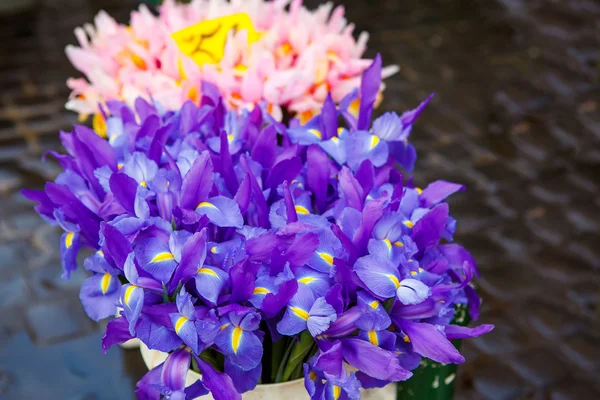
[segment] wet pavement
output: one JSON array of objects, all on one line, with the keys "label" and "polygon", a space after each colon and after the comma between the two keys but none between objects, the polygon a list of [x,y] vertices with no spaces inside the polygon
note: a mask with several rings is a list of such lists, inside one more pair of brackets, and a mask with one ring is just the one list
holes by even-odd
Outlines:
[{"label": "wet pavement", "polygon": [[[452,213],[459,221],[456,239],[474,253],[483,276],[479,284],[484,303],[481,321],[496,324],[496,331],[463,345],[468,362],[460,368],[457,399],[600,399],[600,394],[600,321],[600,29],[600,3],[593,0],[346,0],[348,20],[371,33],[370,48],[381,51],[386,63],[400,64],[402,72],[388,81],[383,109],[401,110],[413,107],[432,90],[438,94],[413,131],[412,139],[420,154],[415,177],[419,185],[438,178],[467,184],[470,189],[451,200]],[[124,21],[133,0],[41,0],[34,10],[16,17],[0,17],[0,264],[0,399],[128,399],[144,367],[137,352],[113,349],[104,357],[100,349],[101,329],[85,317],[76,294],[84,275],[81,271],[69,281],[60,281],[60,264],[57,257],[59,233],[43,223],[17,191],[22,186],[35,187],[58,173],[57,165],[38,161],[43,150],[57,147],[57,131],[76,123],[76,117],[61,107],[68,94],[63,81],[74,72],[63,54],[64,45],[74,42],[72,28],[90,20],[101,7]]]}]

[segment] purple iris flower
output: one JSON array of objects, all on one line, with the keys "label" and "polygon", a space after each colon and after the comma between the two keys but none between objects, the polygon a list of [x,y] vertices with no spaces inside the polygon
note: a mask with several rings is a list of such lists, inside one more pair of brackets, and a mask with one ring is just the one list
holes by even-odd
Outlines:
[{"label": "purple iris flower", "polygon": [[380,301],[365,291],[359,291],[357,294],[357,301],[358,309],[360,309],[361,313],[360,317],[354,323],[356,327],[365,330],[364,326],[377,326],[379,330],[386,329],[391,325],[391,321],[390,317]]},{"label": "purple iris flower", "polygon": [[139,152],[134,152],[130,158],[126,160],[123,166],[123,172],[134,179],[142,188],[147,188],[158,172],[158,168],[157,164],[143,153]]},{"label": "purple iris flower", "polygon": [[258,329],[261,318],[259,314],[253,311],[232,311],[220,319],[221,330],[217,335],[215,339],[215,343],[229,359],[232,363],[245,371],[250,371],[257,367],[262,360],[263,349],[261,341],[255,332]]},{"label": "purple iris flower", "polygon": [[63,269],[63,279],[69,279],[71,272],[77,268],[76,260],[77,254],[81,246],[81,239],[79,229],[77,225],[67,221],[63,212],[58,209],[54,211],[54,218],[65,231],[61,236],[60,249],[61,260]]},{"label": "purple iris flower", "polygon": [[326,302],[324,297],[316,298],[311,289],[305,285],[300,285],[296,294],[291,300],[282,319],[277,325],[277,331],[283,335],[292,336],[306,329],[308,329],[312,336],[315,337],[328,329],[331,323],[337,319],[337,315],[334,308]]},{"label": "purple iris flower", "polygon": [[144,304],[146,290],[158,293],[162,292],[162,284],[154,279],[147,277],[141,277],[138,272],[134,259],[134,254],[130,253],[125,262],[124,273],[126,278],[130,283],[123,286],[121,290],[121,298],[120,305],[123,309],[123,313],[129,324],[130,335],[134,335],[136,325],[141,315]]},{"label": "purple iris flower", "polygon": [[355,272],[368,289],[375,295],[385,299],[391,298],[395,296],[403,304],[419,304],[431,295],[431,289],[423,283],[415,279],[410,278],[402,279],[398,269],[389,261],[380,259],[370,255],[359,258],[354,267]]},{"label": "purple iris flower", "polygon": [[299,285],[304,285],[311,289],[315,297],[323,297],[327,293],[330,288],[330,283],[329,274],[320,273],[310,268],[302,267],[295,271],[295,275]]},{"label": "purple iris flower", "polygon": [[178,313],[169,314],[175,332],[182,340],[185,344],[191,348],[194,353],[199,353],[198,338],[198,332],[195,324],[196,320],[196,313],[192,299],[192,297],[182,288],[181,292],[177,295],[176,302]]},{"label": "purple iris flower", "polygon": [[317,249],[311,256],[307,262],[307,265],[316,271],[323,273],[330,274],[332,273],[332,269],[334,265],[334,259],[337,257],[342,257],[343,253],[342,246],[338,238],[334,234],[329,227],[325,228],[321,228],[317,230],[319,242]]},{"label": "purple iris flower", "polygon": [[120,294],[121,284],[119,280],[120,270],[111,266],[105,259],[102,252],[98,251],[84,261],[84,267],[89,271],[93,272],[93,275],[85,281],[82,285],[79,296],[85,310],[89,317],[96,321],[116,315]]},{"label": "purple iris flower", "polygon": [[313,399],[360,399],[360,385],[354,372],[348,373],[343,362],[342,344],[338,341],[333,343],[322,343],[323,346],[316,355],[309,360],[309,364],[304,364],[304,376],[305,386],[312,400]]},{"label": "purple iris flower", "polygon": [[167,238],[155,237],[150,237],[140,240],[135,247],[135,257],[141,268],[160,282],[168,282],[182,258],[182,252],[185,242],[193,235],[186,231],[173,231]]}]

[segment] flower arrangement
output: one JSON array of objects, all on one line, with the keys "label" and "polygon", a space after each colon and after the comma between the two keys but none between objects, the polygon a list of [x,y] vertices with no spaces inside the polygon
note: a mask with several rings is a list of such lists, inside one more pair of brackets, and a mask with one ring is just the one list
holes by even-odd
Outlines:
[{"label": "flower arrangement", "polygon": [[[201,96],[201,81],[207,81],[217,86],[228,108],[235,109],[252,108],[255,103],[264,100],[275,119],[280,120],[284,111],[305,121],[319,111],[329,91],[337,104],[348,93],[359,86],[361,74],[371,61],[361,58],[369,36],[364,31],[356,41],[352,36],[354,25],[346,23],[343,7],[325,3],[312,13],[302,6],[302,0],[252,1],[195,0],[187,5],[168,0],[160,7],[157,17],[144,5],[131,14],[130,26],[121,25],[104,12],[100,12],[93,22],[75,30],[80,47],[68,46],[66,52],[73,65],[88,78],[70,78],[67,83],[72,92],[66,107],[85,116],[92,114],[102,118],[97,105],[120,99],[132,108],[137,97],[155,100],[168,110],[178,110],[188,99],[197,102]],[[395,65],[382,70],[382,77],[390,76],[398,70]],[[357,102],[349,109],[357,111]]]},{"label": "flower arrangement", "polygon": [[[458,306],[467,307],[472,319],[477,319],[480,301],[470,282],[477,272],[474,260],[462,246],[451,243],[456,224],[444,199],[465,187],[444,181],[434,182],[422,190],[405,180],[398,167],[410,172],[415,160],[415,149],[407,142],[413,124],[429,100],[402,114],[387,113],[371,122],[381,77],[381,59],[379,55],[362,76],[361,92],[353,91],[336,103],[328,95],[320,113],[303,125],[294,119],[288,127],[274,119],[264,106],[241,112],[227,111],[216,88],[205,82],[199,106],[188,100],[179,111],[168,111],[139,97],[133,109],[118,101],[109,101],[103,113],[109,127],[108,141],[82,125],[60,136],[68,155],[51,153],[65,170],[42,191],[23,190],[25,196],[37,202],[36,210],[46,221],[62,226],[61,252],[65,278],[76,268],[76,253],[84,246],[94,251],[83,263],[91,275],[81,287],[80,298],[87,313],[94,321],[118,315],[109,321],[102,343],[104,349],[136,337],[150,348],[169,353],[165,362],[150,371],[138,384],[137,396],[141,399],[192,399],[210,392],[215,399],[237,399],[260,383],[282,382],[303,377],[306,389],[312,399],[358,399],[360,390],[408,379],[423,357],[445,364],[465,361],[450,341],[480,335],[494,328],[489,324],[471,328],[451,324]],[[201,380],[186,388],[185,377],[190,368],[202,374]],[[358,119],[349,112],[347,106],[360,97]]]}]

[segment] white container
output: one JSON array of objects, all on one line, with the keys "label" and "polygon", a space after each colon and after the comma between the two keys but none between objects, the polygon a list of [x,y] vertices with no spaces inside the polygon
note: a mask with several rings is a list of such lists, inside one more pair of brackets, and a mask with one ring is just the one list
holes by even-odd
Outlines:
[{"label": "white container", "polygon": [[119,345],[123,348],[129,350],[139,348],[142,342],[138,339],[137,338],[133,338]]},{"label": "white container", "polygon": [[[304,379],[300,379],[289,382],[259,385],[253,390],[242,395],[243,400],[271,400],[275,399],[296,400],[307,400],[309,397],[304,386]],[[396,397],[396,384],[393,383],[381,389],[373,389],[362,391],[361,399],[376,400],[394,400]],[[141,342],[140,349],[142,357],[147,367],[151,369],[161,364],[166,360],[167,354],[156,350],[150,350]],[[186,387],[196,382],[202,376],[194,371],[189,370],[186,379]],[[214,398],[209,394],[199,399],[214,400]]]}]

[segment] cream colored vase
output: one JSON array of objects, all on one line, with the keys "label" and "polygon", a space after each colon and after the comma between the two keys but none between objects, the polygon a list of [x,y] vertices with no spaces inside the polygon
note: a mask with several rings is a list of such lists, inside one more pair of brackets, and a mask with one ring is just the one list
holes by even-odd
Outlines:
[{"label": "cream colored vase", "polygon": [[[297,380],[283,383],[259,385],[253,390],[242,395],[243,400],[272,400],[276,399],[295,400],[307,400],[309,397],[304,386],[304,379]],[[372,400],[396,400],[396,384],[394,383],[382,389],[372,389],[363,391],[361,398]],[[150,350],[142,343],[140,346],[141,355],[147,367],[151,369],[159,365],[165,361],[167,354],[156,350]],[[190,370],[186,377],[186,386],[191,385],[201,378],[200,374]],[[213,400],[215,399],[209,394],[200,399]]]}]

